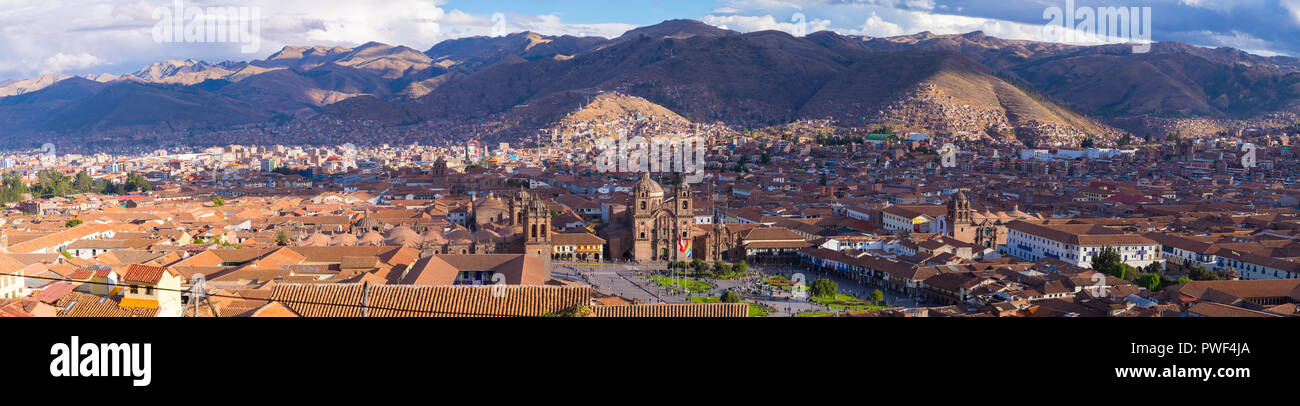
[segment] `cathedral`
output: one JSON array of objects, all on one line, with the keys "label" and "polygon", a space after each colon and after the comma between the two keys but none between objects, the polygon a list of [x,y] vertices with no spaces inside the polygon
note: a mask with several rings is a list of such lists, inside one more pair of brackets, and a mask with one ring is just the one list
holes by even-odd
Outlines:
[{"label": "cathedral", "polygon": [[692,190],[688,184],[675,187],[670,196],[661,185],[645,173],[633,188],[627,211],[612,220],[610,227],[603,230],[603,237],[608,241],[609,257],[645,262],[702,260],[706,261],[723,260],[735,248],[735,239],[731,232],[720,224],[710,227],[697,226]]},{"label": "cathedral", "polygon": [[694,236],[695,223],[691,189],[684,183],[676,189],[674,198],[666,198],[664,190],[660,184],[651,179],[647,171],[633,190],[633,206],[631,210],[633,219],[635,240],[633,247],[633,258],[638,261],[678,261],[689,260]]},{"label": "cathedral", "polygon": [[996,248],[1000,245],[1005,244],[1007,239],[1007,224],[1015,220],[1036,221],[1044,220],[1041,215],[1033,215],[1020,211],[1018,207],[1009,212],[976,211],[971,208],[971,203],[964,192],[959,192],[948,202],[946,217],[946,235],[957,240],[982,246],[988,248]]}]

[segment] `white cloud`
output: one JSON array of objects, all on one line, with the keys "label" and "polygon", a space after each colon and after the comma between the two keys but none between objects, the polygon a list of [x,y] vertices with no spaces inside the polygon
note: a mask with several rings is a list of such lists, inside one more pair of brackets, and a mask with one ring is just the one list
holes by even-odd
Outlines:
[{"label": "white cloud", "polygon": [[873,11],[870,16],[862,26],[852,34],[876,37],[884,37],[904,35],[905,31],[900,25],[883,20],[877,13]]},{"label": "white cloud", "polygon": [[85,52],[73,55],[61,53],[56,54],[46,59],[42,68],[43,73],[57,73],[72,70],[79,70],[97,66],[104,64],[107,61]]},{"label": "white cloud", "polygon": [[1289,11],[1297,24],[1300,24],[1300,0],[1281,0],[1281,6],[1285,9]]},{"label": "white cloud", "polygon": [[506,20],[508,32],[530,31],[542,34],[549,35],[596,36],[610,38],[617,37],[628,31],[637,28],[633,25],[613,23],[603,24],[567,24],[562,22],[559,16],[552,15],[532,16],[508,15]]},{"label": "white cloud", "polygon": [[[346,0],[184,0],[183,7],[257,7],[262,15],[260,50],[251,54],[242,53],[238,43],[157,43],[150,34],[157,22],[152,15],[157,8],[174,8],[174,0],[0,0],[0,80],[25,78],[44,73],[84,74],[89,73],[126,73],[160,60],[193,58],[214,61],[264,58],[286,45],[330,45],[353,46],[372,41],[424,50],[443,40],[476,35],[491,35],[494,22],[487,16],[470,14],[447,6],[447,0],[386,0],[381,2]],[[626,24],[568,24],[555,15],[542,16],[508,15],[507,26],[510,32],[530,30],[546,34],[617,36],[634,27]]]}]

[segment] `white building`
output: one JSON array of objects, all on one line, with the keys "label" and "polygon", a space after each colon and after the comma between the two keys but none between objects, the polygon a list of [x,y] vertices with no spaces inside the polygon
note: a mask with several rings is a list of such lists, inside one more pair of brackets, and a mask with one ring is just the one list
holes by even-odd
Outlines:
[{"label": "white building", "polygon": [[1023,221],[1015,221],[1008,224],[1007,243],[999,250],[1004,254],[1030,261],[1035,261],[1045,258],[1053,258],[1084,268],[1090,268],[1093,257],[1107,247],[1111,247],[1117,250],[1125,264],[1139,268],[1155,263],[1163,264],[1164,260],[1160,254],[1160,244],[1144,236],[1135,234],[1125,234],[1099,225],[1089,224],[1041,224]]}]

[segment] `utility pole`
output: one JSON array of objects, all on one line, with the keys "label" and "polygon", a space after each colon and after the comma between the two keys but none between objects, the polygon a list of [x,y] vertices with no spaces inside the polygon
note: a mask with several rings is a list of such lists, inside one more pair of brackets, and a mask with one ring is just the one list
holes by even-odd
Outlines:
[{"label": "utility pole", "polygon": [[[200,300],[206,302],[214,318],[219,316],[207,295],[204,275],[198,272],[192,276],[191,288],[189,289],[190,299],[186,307],[192,308],[191,317],[198,317],[198,308]],[[183,310],[182,315],[185,315]]]},{"label": "utility pole", "polygon": [[369,287],[368,281],[363,282],[362,289],[362,301],[361,305],[362,309],[362,317],[368,317],[368,305]]}]

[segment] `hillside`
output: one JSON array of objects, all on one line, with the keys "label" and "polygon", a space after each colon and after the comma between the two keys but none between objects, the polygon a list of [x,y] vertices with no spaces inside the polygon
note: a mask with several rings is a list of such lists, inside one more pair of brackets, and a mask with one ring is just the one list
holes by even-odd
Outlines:
[{"label": "hillside", "polygon": [[[777,31],[740,33],[689,20],[674,20],[631,30],[617,38],[554,36],[525,32],[496,37],[471,37],[444,41],[425,51],[374,42],[355,47],[287,46],[264,59],[245,62],[163,61],[122,76],[104,74],[79,77],[52,75],[0,83],[0,123],[16,133],[52,128],[66,130],[133,128],[213,127],[262,121],[269,117],[309,118],[319,113],[337,119],[371,120],[390,126],[429,120],[450,123],[484,119],[504,123],[488,135],[507,140],[566,124],[568,120],[588,121],[640,115],[675,115],[691,122],[758,128],[806,120],[830,120],[842,127],[894,126],[898,129],[1071,145],[1091,136],[1104,145],[1121,133],[1099,120],[1138,132],[1150,132],[1150,120],[1164,120],[1159,126],[1178,129],[1179,118],[1244,119],[1300,111],[1300,58],[1258,56],[1227,48],[1201,48],[1178,43],[1157,43],[1148,54],[1133,54],[1126,45],[1082,46],[1000,39],[978,32],[956,35],[915,34],[881,39],[821,32],[799,38]],[[612,110],[590,105],[596,95],[619,95],[609,101]]]}]

